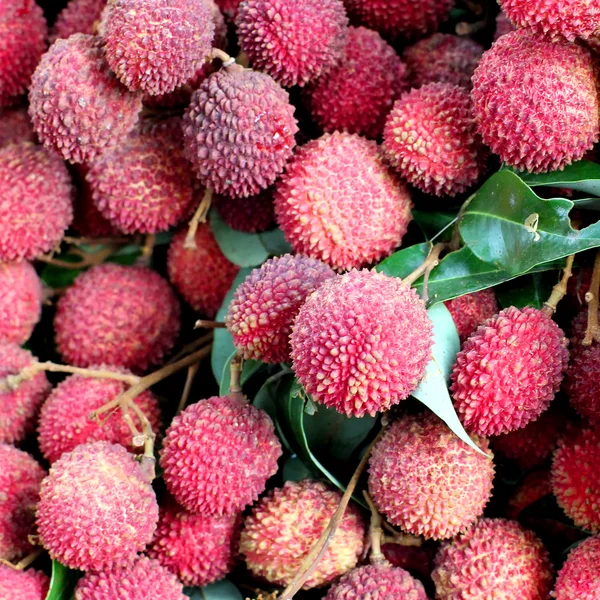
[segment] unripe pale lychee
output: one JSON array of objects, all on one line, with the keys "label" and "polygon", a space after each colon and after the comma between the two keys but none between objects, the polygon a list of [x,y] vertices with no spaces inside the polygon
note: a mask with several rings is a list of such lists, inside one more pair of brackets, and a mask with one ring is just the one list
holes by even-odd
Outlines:
[{"label": "unripe pale lychee", "polygon": [[270,228],[275,219],[273,201],[273,189],[269,188],[260,192],[253,196],[246,198],[241,198],[218,195],[213,196],[213,200],[212,205],[224,222],[230,227],[235,230],[250,233],[262,232]]},{"label": "unripe pale lychee", "polygon": [[445,302],[445,306],[450,312],[458,333],[461,344],[486,320],[494,315],[499,311],[499,307],[492,289],[487,289],[464,295]]},{"label": "unripe pale lychee", "polygon": [[94,27],[100,19],[103,11],[107,3],[107,0],[70,0],[58,15],[54,24],[51,30],[50,41],[53,42],[59,38],[65,39],[76,33],[91,34],[95,34]]},{"label": "unripe pale lychee", "polygon": [[[320,481],[304,480],[300,482],[286,482],[282,488],[273,489],[259,501],[245,521],[241,536],[240,551],[252,573],[276,585],[284,586],[290,583],[300,569],[307,555],[326,527],[342,499],[339,492],[332,490]],[[362,554],[365,529],[360,512],[351,504],[347,509],[315,572],[304,584],[303,589],[326,585],[353,568]]]},{"label": "unripe pale lychee", "polygon": [[0,146],[4,146],[10,143],[26,142],[35,142],[37,138],[35,134],[26,108],[7,109],[0,110]]},{"label": "unripe pale lychee", "polygon": [[20,600],[45,600],[49,588],[50,580],[48,576],[40,571],[29,569],[25,571],[16,570],[9,566],[0,563],[0,598],[8,600],[14,598]]},{"label": "unripe pale lychee", "polygon": [[567,559],[559,572],[551,597],[557,600],[593,600],[600,597],[600,580],[598,576],[598,565],[600,561],[600,536],[595,536],[586,539],[569,552]]},{"label": "unripe pale lychee", "polygon": [[417,386],[431,357],[432,339],[432,325],[423,303],[414,290],[398,279],[372,271],[362,270],[348,273],[326,281],[304,303],[294,324],[291,336],[291,355],[296,375],[308,393],[318,402],[349,416],[360,416],[385,411],[407,397]]}]

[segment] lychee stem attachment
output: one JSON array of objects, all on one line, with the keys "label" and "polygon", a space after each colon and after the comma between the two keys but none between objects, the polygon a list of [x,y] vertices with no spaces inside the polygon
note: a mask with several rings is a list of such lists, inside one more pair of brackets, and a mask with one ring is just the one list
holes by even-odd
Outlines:
[{"label": "lychee stem attachment", "polygon": [[34,562],[44,551],[44,547],[39,547],[15,564],[3,559],[0,559],[0,563],[10,567],[15,570],[21,571],[24,570]]},{"label": "lychee stem attachment", "polygon": [[548,300],[544,303],[543,312],[550,316],[551,316],[555,313],[557,306],[560,301],[567,293],[567,289],[568,281],[572,275],[572,269],[575,255],[569,255],[566,264],[561,280],[553,288],[551,295]]},{"label": "lychee stem attachment", "polygon": [[76,247],[71,248],[71,252],[79,256],[82,260],[76,262],[72,262],[54,258],[52,255],[41,255],[37,259],[47,264],[61,268],[71,269],[76,268],[82,268],[94,266],[101,264],[119,249],[120,245],[114,244],[110,244],[103,247],[96,252],[92,253],[87,252]]},{"label": "lychee stem attachment", "polygon": [[409,275],[403,279],[403,283],[410,286],[424,274],[426,280],[423,289],[422,300],[427,303],[427,285],[429,274],[439,263],[440,254],[449,246],[445,243],[436,243],[431,249],[427,257],[423,263]]},{"label": "lychee stem attachment", "polygon": [[189,249],[197,249],[195,238],[198,227],[200,223],[206,223],[208,213],[211,205],[213,192],[211,188],[206,188],[204,195],[199,205],[189,223],[188,230],[184,243],[184,248]]},{"label": "lychee stem attachment", "polygon": [[382,551],[381,550],[381,545],[383,538],[382,519],[380,514],[367,491],[363,491],[363,495],[369,507],[371,514],[369,530],[370,544],[371,544],[370,559],[371,564],[376,565],[387,565],[389,564]]},{"label": "lychee stem attachment", "polygon": [[204,329],[227,328],[224,322],[205,320],[199,319],[201,320],[197,320],[194,326],[194,329],[204,328]]},{"label": "lychee stem attachment", "polygon": [[245,402],[247,402],[247,400],[243,393],[241,383],[241,376],[243,365],[243,359],[240,355],[236,355],[230,362],[230,381],[228,393],[229,397]]},{"label": "lychee stem attachment", "polygon": [[226,68],[230,67],[236,63],[236,58],[232,57],[222,50],[218,48],[212,48],[210,56],[210,60],[219,59],[223,63],[223,67]]},{"label": "lychee stem attachment", "polygon": [[212,331],[187,344],[173,357],[165,364],[169,365],[175,363],[193,352],[211,342],[214,336]]},{"label": "lychee stem attachment", "polygon": [[592,277],[589,290],[584,297],[588,306],[588,319],[586,333],[582,343],[586,346],[591,345],[593,341],[600,342],[600,327],[598,321],[599,298],[600,290],[600,249],[596,253]]},{"label": "lychee stem attachment", "polygon": [[153,253],[156,242],[156,235],[152,234],[146,236],[141,255],[138,259],[137,264],[144,266],[149,266],[151,263]]}]

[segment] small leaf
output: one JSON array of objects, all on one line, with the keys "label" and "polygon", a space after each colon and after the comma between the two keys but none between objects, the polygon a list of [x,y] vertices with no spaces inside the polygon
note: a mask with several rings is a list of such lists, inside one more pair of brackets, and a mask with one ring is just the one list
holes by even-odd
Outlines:
[{"label": "small leaf", "polygon": [[281,229],[275,229],[260,233],[259,236],[265,248],[271,256],[279,256],[284,254],[293,252],[292,247],[286,239]]},{"label": "small leaf", "polygon": [[67,256],[61,256],[61,260],[65,260],[73,263],[73,269],[64,268],[49,264],[45,265],[42,269],[40,275],[41,280],[49,287],[53,289],[58,289],[68,287],[73,283],[76,278],[84,269],[77,268],[77,260],[68,254]]},{"label": "small leaf", "polygon": [[551,293],[553,285],[557,283],[558,279],[556,273],[543,274],[541,273],[530,274],[505,283],[495,288],[494,292],[499,303],[502,308],[506,308],[510,306],[521,308],[528,306],[534,307],[539,309],[543,307],[544,302],[548,299]]},{"label": "small leaf", "polygon": [[192,600],[244,600],[244,598],[236,586],[226,579],[225,579],[202,588],[194,588],[190,587],[184,588],[184,593]]},{"label": "small leaf", "polygon": [[304,479],[314,479],[314,474],[302,461],[298,456],[294,455],[287,459],[283,466],[282,475],[284,481],[300,481]]},{"label": "small leaf", "polygon": [[[264,363],[252,360],[244,360],[242,368],[242,372],[240,378],[240,382],[242,386],[257,372],[261,369],[265,367]],[[230,377],[230,365],[231,361],[237,354],[235,350],[234,350],[224,365],[220,381],[219,393],[222,397],[229,393]]]},{"label": "small leaf", "polygon": [[534,174],[523,172],[513,171],[528,185],[532,187],[539,186],[550,186],[571,189],[600,196],[600,165],[589,161],[579,161],[565,167],[563,171],[555,171],[539,174]]},{"label": "small leaf", "polygon": [[78,580],[81,575],[79,571],[72,570],[53,559],[52,564],[52,571],[50,585],[46,600],[70,600]]},{"label": "small leaf", "polygon": [[[421,229],[428,240],[436,236],[436,241],[448,241],[452,236],[453,227],[450,226],[456,218],[456,212],[429,212],[417,210],[413,210],[412,213],[414,220]],[[443,234],[439,234],[443,231]]]},{"label": "small leaf", "polygon": [[254,267],[260,265],[269,257],[269,253],[265,247],[259,234],[248,233],[235,230],[231,228],[224,222],[216,211],[211,211],[210,220],[211,226],[216,240],[222,252],[232,262],[241,267]]}]

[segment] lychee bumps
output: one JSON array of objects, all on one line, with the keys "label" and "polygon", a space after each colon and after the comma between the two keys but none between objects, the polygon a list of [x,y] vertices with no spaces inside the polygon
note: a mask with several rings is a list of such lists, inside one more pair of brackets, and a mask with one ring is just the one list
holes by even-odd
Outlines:
[{"label": "lychee bumps", "polygon": [[95,34],[94,27],[100,19],[103,11],[107,3],[107,0],[70,0],[58,15],[51,31],[50,41],[53,42],[59,38],[65,39],[76,33]]},{"label": "lychee bumps", "polygon": [[47,575],[39,571],[33,569],[29,569],[25,571],[20,571],[4,564],[0,564],[0,598],[8,600],[12,598],[17,598],[20,600],[45,600],[49,588],[50,580]]},{"label": "lychee bumps", "polygon": [[[577,336],[573,341],[569,365],[566,375],[565,384],[565,390],[568,395],[571,406],[584,418],[593,422],[600,422],[600,380],[598,376],[600,369],[600,344],[594,342],[589,346],[581,345],[582,337]],[[574,324],[574,334],[580,329],[584,335],[587,319],[587,311],[583,311]]]},{"label": "lychee bumps", "polygon": [[566,561],[559,572],[551,597],[557,600],[586,600],[600,597],[600,580],[597,575],[600,558],[600,536],[595,536],[586,539],[570,551]]},{"label": "lychee bumps", "polygon": [[291,333],[291,355],[296,376],[310,395],[318,402],[349,416],[360,416],[385,411],[405,398],[415,389],[423,375],[431,355],[432,341],[432,325],[423,303],[414,290],[398,279],[372,271],[362,270],[348,273],[326,281],[309,297],[301,308]]},{"label": "lychee bumps", "polygon": [[487,289],[458,297],[446,302],[445,305],[449,311],[456,326],[461,344],[486,320],[497,313],[499,309],[493,290]]}]

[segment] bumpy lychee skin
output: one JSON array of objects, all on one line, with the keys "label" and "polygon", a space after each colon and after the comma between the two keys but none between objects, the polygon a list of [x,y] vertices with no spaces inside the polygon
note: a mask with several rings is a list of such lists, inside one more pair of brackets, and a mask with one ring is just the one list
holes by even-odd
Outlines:
[{"label": "bumpy lychee skin", "polygon": [[73,163],[91,162],[109,146],[118,142],[135,127],[141,107],[141,95],[130,93],[108,69],[102,38],[83,34],[75,34],[65,40],[58,39],[43,56],[36,69],[29,92],[30,107],[29,112],[34,128],[42,143]]},{"label": "bumpy lychee skin", "polygon": [[75,593],[75,600],[113,600],[117,598],[124,600],[145,600],[151,598],[155,600],[187,600],[188,596],[183,593],[183,585],[178,579],[157,561],[141,555],[131,566],[111,568],[98,572],[88,572],[78,581]]},{"label": "bumpy lychee skin", "polygon": [[[104,415],[98,420],[91,420],[88,415],[125,391],[128,387],[125,383],[110,379],[95,379],[78,375],[72,375],[56,386],[45,401],[40,413],[38,429],[39,435],[38,439],[40,448],[48,462],[52,463],[59,459],[61,455],[84,443],[99,441],[104,441],[122,445],[132,451],[140,451],[140,448],[135,448],[132,443],[132,434],[120,411]],[[157,400],[150,391],[146,391],[136,397],[134,401],[148,419],[155,434],[160,432],[160,408]],[[143,428],[137,416],[132,413],[131,417],[139,430]],[[108,369],[100,365],[98,368]]]},{"label": "bumpy lychee skin", "polygon": [[188,512],[173,503],[162,510],[154,539],[148,550],[148,555],[158,561],[176,575],[185,585],[202,587],[225,577],[232,569],[236,561],[241,521],[239,515],[223,516],[204,516]]},{"label": "bumpy lychee skin", "polygon": [[235,230],[250,233],[262,232],[270,228],[275,219],[273,201],[273,188],[270,188],[248,198],[239,198],[217,195],[213,196],[212,205],[218,213],[222,220],[230,227]]},{"label": "bumpy lychee skin", "polygon": [[349,29],[348,42],[338,63],[307,88],[305,98],[314,121],[326,132],[345,131],[364,135],[374,139],[381,134],[386,117],[394,102],[408,87],[405,65],[390,45],[384,41],[377,32],[361,27]]},{"label": "bumpy lychee skin", "polygon": [[456,326],[461,344],[486,320],[494,315],[499,311],[499,307],[492,289],[487,289],[458,297],[448,301],[444,304],[451,314],[451,315]]},{"label": "bumpy lychee skin", "polygon": [[[8,444],[0,443],[0,463],[3,467],[0,471],[0,559],[10,561],[17,561],[32,550],[27,537],[31,533],[35,519],[35,510],[39,497],[40,485],[46,473],[32,456]],[[2,585],[3,577],[0,577],[0,590]],[[0,596],[0,598],[13,596]]]},{"label": "bumpy lychee skin", "polygon": [[557,600],[592,600],[600,595],[600,580],[597,575],[600,558],[600,536],[595,536],[586,539],[576,547],[570,551],[566,561],[559,572],[551,597]]},{"label": "bumpy lychee skin", "polygon": [[259,268],[253,270],[247,278],[236,290],[225,319],[226,324],[233,337],[234,344],[240,353],[247,359],[253,359],[275,364],[290,361],[290,351],[289,338],[294,320],[307,297],[324,282],[336,276],[332,269],[320,261],[302,256],[286,255],[268,260]]},{"label": "bumpy lychee skin", "polygon": [[52,42],[59,38],[65,39],[76,33],[82,33],[91,35],[95,33],[94,27],[99,21],[108,0],[69,0],[68,4],[62,10],[58,15],[51,31],[50,40]]},{"label": "bumpy lychee skin", "polygon": [[95,442],[77,446],[73,451],[66,453],[51,466],[49,474],[42,482],[36,520],[41,543],[49,552],[51,557],[71,568],[96,571],[129,564],[135,559],[137,553],[143,551],[152,538],[158,521],[158,507],[155,495],[150,485],[144,478],[141,468],[132,455],[122,446],[105,442]]},{"label": "bumpy lychee skin", "polygon": [[294,108],[289,102],[289,95],[268,75],[234,65],[209,76],[192,96],[191,102],[184,116],[184,138],[188,156],[201,182],[220,194],[245,197],[255,194],[271,185],[282,171],[292,154],[295,143],[294,135],[298,130],[294,114]]},{"label": "bumpy lychee skin", "polygon": [[552,482],[553,490],[558,502],[568,517],[572,519],[576,525],[594,533],[600,532],[600,486],[598,482],[597,474],[600,463],[600,430],[596,427],[589,427],[581,430],[575,434],[566,436],[560,441],[557,449],[554,454],[552,466]]},{"label": "bumpy lychee skin", "polygon": [[95,364],[115,365],[137,371],[143,371],[159,363],[172,348],[178,335],[180,326],[180,308],[177,298],[168,283],[155,272],[145,267],[104,264],[93,268],[79,276],[58,302],[54,324],[57,347],[65,362],[78,366],[89,366]]},{"label": "bumpy lychee skin", "polygon": [[14,263],[0,263],[0,341],[19,344],[23,344],[30,336],[41,315],[42,293],[42,287],[39,277],[30,262],[22,261]]},{"label": "bumpy lychee skin", "polygon": [[470,90],[472,86],[471,78],[484,51],[481,45],[468,38],[462,38],[454,35],[439,33],[430,36],[403,50],[402,58],[406,64],[409,77],[412,87],[417,88],[430,83],[446,83],[463,87]]},{"label": "bumpy lychee skin", "polygon": [[296,376],[310,395],[317,401],[349,416],[361,416],[387,410],[405,398],[415,389],[423,375],[431,355],[432,341],[432,325],[423,303],[413,289],[403,284],[400,279],[371,271],[363,270],[348,273],[325,282],[304,302],[296,319],[291,336],[291,355]]},{"label": "bumpy lychee skin", "polygon": [[539,470],[529,472],[513,493],[508,502],[506,513],[507,518],[518,519],[521,513],[534,503],[539,501],[546,496],[552,494],[552,490],[551,479],[549,470]]},{"label": "bumpy lychee skin", "polygon": [[478,181],[485,168],[486,152],[476,131],[472,102],[468,91],[461,87],[445,83],[432,83],[406,93],[396,102],[385,123],[383,147],[387,158],[405,180],[427,193],[439,196],[452,196],[465,191]]},{"label": "bumpy lychee skin", "polygon": [[277,186],[275,196],[275,209],[278,222],[295,252],[319,259],[338,270],[344,270],[369,265],[388,255],[399,245],[411,219],[411,200],[408,190],[390,171],[381,158],[377,144],[353,134],[335,132],[309,142],[297,151]]},{"label": "bumpy lychee skin", "polygon": [[237,32],[240,45],[247,54],[253,68],[267,73],[285,87],[302,86],[326,72],[341,59],[343,50],[348,40],[348,20],[342,0],[245,0],[239,4],[236,18]]},{"label": "bumpy lychee skin", "polygon": [[49,251],[60,242],[73,217],[72,199],[73,190],[68,172],[64,163],[56,156],[41,147],[27,142],[0,147],[0,196],[2,200],[0,207],[0,263],[24,259],[34,259]]},{"label": "bumpy lychee skin", "polygon": [[587,311],[581,311],[582,318],[576,318],[573,327],[574,338],[570,355],[570,360],[565,380],[565,390],[568,395],[571,406],[584,418],[595,423],[600,422],[600,379],[598,375],[600,371],[600,344],[594,342],[589,346],[581,345],[587,322]]},{"label": "bumpy lychee skin", "polygon": [[19,347],[16,343],[10,343],[0,342],[0,396],[0,442],[13,443],[21,442],[29,432],[33,431],[34,421],[38,410],[50,390],[50,385],[44,372],[39,372],[32,378],[23,380],[13,389],[7,388],[2,380],[13,375],[17,375],[25,368],[36,362],[36,358],[28,351]]},{"label": "bumpy lychee skin", "polygon": [[[491,458],[478,453],[464,443],[439,419],[431,413],[418,416],[406,416],[393,424],[375,446],[370,459],[369,482],[369,491],[377,507],[387,518],[389,522],[412,534],[424,536],[429,539],[447,539],[467,529],[482,513],[491,495],[494,467]],[[486,438],[476,438],[475,442],[485,453],[489,451]]]},{"label": "bumpy lychee skin", "polygon": [[277,462],[282,452],[280,443],[275,434],[272,421],[265,412],[234,398],[225,396],[210,398],[191,405],[173,420],[167,431],[161,453],[161,465],[167,487],[179,504],[195,513],[205,515],[233,515],[255,501],[264,490],[268,478],[277,472]]},{"label": "bumpy lychee skin", "polygon": [[26,108],[18,108],[14,109],[5,109],[0,111],[0,146],[4,146],[10,143],[27,141],[32,142],[36,142],[36,137],[30,120]]},{"label": "bumpy lychee skin", "polygon": [[[283,487],[272,490],[259,501],[245,521],[241,536],[240,551],[252,573],[276,585],[285,586],[291,581],[300,569],[305,558],[324,530],[340,502],[340,494],[318,481],[305,480],[298,482],[286,482]],[[345,512],[344,516],[314,574],[305,582],[303,589],[326,585],[355,567],[363,551],[364,525],[360,512],[351,504]]]},{"label": "bumpy lychee skin", "polygon": [[234,280],[239,270],[238,266],[232,263],[224,256],[215,239],[209,224],[200,224],[195,235],[196,248],[191,249],[185,248],[185,239],[187,235],[187,227],[175,233],[169,247],[167,267],[170,281],[191,307],[196,311],[209,318],[214,318]]},{"label": "bumpy lychee skin", "polygon": [[19,571],[12,568],[7,565],[0,564],[0,598],[6,599],[17,598],[20,600],[45,600],[49,588],[50,580],[48,576],[40,571],[29,569],[25,571]]},{"label": "bumpy lychee skin", "polygon": [[598,139],[600,106],[594,61],[590,51],[579,45],[559,40],[552,42],[528,30],[521,29],[502,36],[483,56],[474,74],[472,94],[479,131],[485,143],[505,162],[515,168],[536,173],[563,169],[567,165],[582,158]]},{"label": "bumpy lychee skin", "polygon": [[521,309],[509,307],[486,321],[467,339],[458,355],[451,375],[452,383],[451,389],[456,410],[464,426],[469,431],[484,435],[496,435],[519,429],[536,419],[547,408],[560,386],[568,360],[567,341],[562,331],[550,317],[540,310],[529,307]]},{"label": "bumpy lychee skin", "polygon": [[432,574],[436,589],[436,598],[440,600],[461,600],[465,598],[490,598],[495,596],[507,600],[540,600],[548,597],[553,578],[552,567],[546,549],[536,536],[530,531],[520,526],[517,522],[501,519],[482,519],[468,531],[443,545],[436,556],[436,566]]}]

